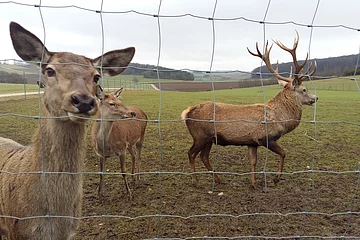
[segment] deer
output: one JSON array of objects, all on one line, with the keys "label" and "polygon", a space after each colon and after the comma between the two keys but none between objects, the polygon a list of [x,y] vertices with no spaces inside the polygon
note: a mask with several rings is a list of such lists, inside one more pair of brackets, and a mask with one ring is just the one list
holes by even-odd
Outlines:
[{"label": "deer", "polygon": [[17,54],[22,60],[37,63],[41,70],[44,89],[39,125],[34,134],[31,145],[24,146],[10,139],[0,137],[0,231],[2,238],[11,239],[71,239],[75,236],[81,215],[83,192],[83,183],[81,172],[83,173],[86,145],[86,126],[87,120],[94,116],[99,110],[97,95],[102,93],[98,83],[101,78],[100,70],[101,66],[103,76],[114,76],[120,74],[132,60],[136,48],[131,47],[107,52],[94,59],[68,52],[50,52],[35,35],[17,23],[10,22],[10,34],[13,46]]},{"label": "deer", "polygon": [[268,40],[266,43],[264,54],[261,53],[256,42],[256,47],[257,53],[253,53],[247,48],[250,54],[262,59],[271,73],[277,78],[279,85],[283,87],[281,91],[274,97],[264,104],[237,105],[208,101],[189,107],[182,112],[181,116],[194,142],[188,152],[188,157],[193,175],[193,183],[197,182],[195,163],[196,156],[200,153],[200,158],[208,171],[213,171],[214,183],[221,183],[221,180],[213,170],[209,161],[209,157],[211,148],[214,143],[223,146],[231,145],[240,146],[247,146],[251,165],[251,185],[254,189],[256,185],[255,175],[255,171],[257,160],[257,151],[258,147],[262,146],[267,148],[279,156],[279,162],[278,171],[272,181],[276,184],[279,182],[284,165],[285,151],[277,142],[282,136],[292,131],[299,125],[302,115],[302,105],[313,105],[318,99],[317,95],[312,94],[302,85],[302,81],[306,78],[313,75],[316,70],[316,64],[310,64],[308,71],[304,73],[303,69],[308,60],[308,56],[301,64],[297,61],[296,50],[299,40],[298,32],[294,42],[293,48],[288,48],[279,41],[274,41],[280,48],[290,53],[292,57],[295,68],[294,77],[290,69],[290,76],[286,77],[279,74],[278,69],[278,62],[275,69],[272,66],[269,55],[273,45],[268,48]]},{"label": "deer", "polygon": [[[103,173],[106,167],[106,158],[115,156],[119,157],[121,170],[125,187],[130,199],[132,198],[132,194],[125,173],[126,150],[130,153],[132,161],[132,169],[133,185],[140,179],[139,171],[140,173],[141,153],[148,119],[146,113],[137,106],[125,106],[119,99],[120,95],[124,88],[121,88],[110,94],[105,94],[101,101],[102,111],[98,111],[96,118],[98,119],[93,125],[91,133],[91,142],[96,154],[99,158],[100,168],[100,172]],[[100,174],[98,192],[99,197],[104,197],[103,191],[104,185],[104,174]],[[137,164],[137,173],[135,179],[135,172],[136,162]],[[123,115],[124,112],[130,112],[130,115]],[[136,149],[136,155],[134,151],[134,146]],[[117,122],[116,120],[120,118]]]}]

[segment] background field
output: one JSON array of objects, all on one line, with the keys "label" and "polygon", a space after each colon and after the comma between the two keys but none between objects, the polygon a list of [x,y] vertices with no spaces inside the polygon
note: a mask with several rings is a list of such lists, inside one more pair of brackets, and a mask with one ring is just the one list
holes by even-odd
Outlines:
[{"label": "background field", "polygon": [[[149,90],[154,89],[153,86],[160,88],[163,90],[176,91],[211,91],[213,87],[212,81],[188,81],[160,79],[150,79],[135,75],[120,75],[120,76],[108,78],[104,78],[102,85],[105,90],[123,87],[130,90]],[[347,78],[337,78],[304,82],[304,85],[309,89],[327,90],[336,91],[359,91],[360,87],[358,86],[357,81],[351,80],[350,76]],[[37,92],[38,88],[37,84],[18,84],[0,83],[0,94],[23,93],[25,95],[32,92]],[[237,88],[246,86],[243,80],[219,81],[214,81],[214,86],[216,90]],[[278,89],[278,85],[269,86]],[[133,82],[135,77],[139,82]],[[359,75],[355,77],[359,80]],[[264,79],[265,83],[269,79]],[[244,81],[251,81],[247,79]],[[160,87],[158,86],[160,81]]]},{"label": "background field", "polygon": [[[152,239],[157,237],[183,239],[192,237],[217,236],[247,239],[246,236],[271,236],[275,238],[297,239],[301,236],[332,236],[360,236],[360,221],[359,174],[360,160],[359,136],[360,132],[360,110],[359,91],[334,91],[316,90],[319,100],[316,106],[303,108],[303,121],[297,129],[280,139],[279,143],[286,148],[285,173],[277,187],[272,182],[272,174],[261,171],[272,172],[277,170],[277,158],[271,153],[260,147],[256,190],[249,187],[249,174],[250,166],[246,147],[212,147],[211,158],[214,169],[220,172],[223,183],[214,185],[211,174],[207,173],[198,158],[197,165],[200,180],[197,186],[192,185],[187,156],[192,140],[185,126],[179,119],[181,112],[190,105],[209,100],[237,104],[264,102],[274,96],[281,89],[273,86],[264,88],[235,89],[196,93],[157,91],[124,91],[122,101],[128,105],[138,105],[147,113],[150,120],[147,127],[142,159],[141,180],[137,186],[132,186],[134,198],[130,201],[127,196],[121,175],[107,175],[106,196],[103,200],[97,196],[98,172],[98,159],[88,144],[85,170],[94,174],[84,174],[84,198],[83,217],[76,239],[124,239]],[[34,116],[39,114],[37,96],[32,96],[27,99],[9,98],[1,100],[0,109],[0,136],[11,138],[23,144],[29,144],[34,130],[37,126],[37,119],[7,116],[6,113]],[[108,173],[119,173],[119,160],[111,157],[107,162]],[[128,159],[126,168],[130,169],[130,160]],[[100,217],[111,214],[111,218]],[[88,124],[90,130],[92,120]],[[355,214],[347,214],[348,210]]]}]

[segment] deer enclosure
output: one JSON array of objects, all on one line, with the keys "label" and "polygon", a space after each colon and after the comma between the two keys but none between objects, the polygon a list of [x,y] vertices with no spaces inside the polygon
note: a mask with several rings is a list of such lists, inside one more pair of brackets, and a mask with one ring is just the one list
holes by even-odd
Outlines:
[{"label": "deer enclosure", "polygon": [[[210,158],[214,169],[222,179],[222,184],[214,184],[212,176],[197,157],[196,161],[198,182],[194,187],[187,154],[193,142],[184,123],[180,121],[180,114],[183,109],[202,101],[211,100],[214,94],[209,92],[195,93],[162,92],[161,123],[157,123],[160,97],[158,91],[124,91],[122,100],[123,104],[140,106],[147,114],[149,120],[145,135],[139,183],[134,186],[130,185],[134,197],[130,201],[120,173],[120,164],[117,157],[108,158],[105,177],[104,198],[98,196],[98,182],[100,166],[95,152],[90,143],[90,131],[93,121],[88,122],[87,150],[85,163],[83,211],[76,239],[119,239],[188,238],[196,236],[219,236],[233,238],[241,236],[270,236],[296,238],[290,236],[340,236],[345,235],[360,236],[358,214],[360,207],[358,188],[359,180],[360,153],[357,142],[359,138],[359,125],[351,123],[357,123],[360,109],[357,92],[318,91],[317,96],[322,100],[317,103],[316,125],[312,122],[314,109],[310,106],[303,106],[303,122],[292,132],[282,137],[278,142],[287,152],[284,171],[280,182],[275,186],[272,180],[277,170],[278,157],[264,148],[259,148],[255,190],[249,186],[250,163],[247,148],[239,146],[213,147]],[[19,117],[0,117],[0,136],[6,136],[23,144],[29,143],[33,131],[37,125],[36,120]],[[261,101],[263,95],[260,88],[216,91],[218,101],[235,104],[255,103]],[[1,100],[0,109],[2,113],[10,112],[23,115],[37,115],[37,97],[26,100],[20,99]],[[267,99],[272,97],[281,89],[271,87],[263,89]],[[126,163],[128,175],[131,168],[131,162],[128,156]]]},{"label": "deer enclosure", "polygon": [[67,0],[61,1],[18,0],[1,3],[0,97],[0,239],[122,239],[126,240],[155,239],[360,239],[360,63],[359,42],[360,4],[355,1],[313,1],[229,0],[201,1],[152,0],[92,1]]}]

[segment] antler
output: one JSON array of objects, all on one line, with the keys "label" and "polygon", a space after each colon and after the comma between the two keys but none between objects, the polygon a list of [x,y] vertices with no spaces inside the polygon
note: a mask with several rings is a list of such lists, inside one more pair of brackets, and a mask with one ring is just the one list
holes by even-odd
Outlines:
[{"label": "antler", "polygon": [[297,31],[296,30],[297,38],[295,38],[293,48],[291,49],[285,46],[284,44],[277,40],[274,40],[274,41],[279,47],[288,52],[292,55],[294,66],[295,64],[295,77],[298,75],[303,68],[307,62],[308,57],[308,53],[306,57],[306,58],[302,64],[299,64],[297,60],[296,53],[297,45],[298,47],[299,35]]},{"label": "antler", "polygon": [[312,62],[310,65],[307,72],[305,73],[301,73],[308,60],[308,53],[303,63],[301,64],[297,61],[296,52],[299,40],[299,35],[297,31],[296,32],[297,37],[295,38],[293,48],[291,49],[285,46],[284,44],[277,40],[274,41],[279,47],[288,52],[292,55],[293,61],[293,62],[295,66],[294,81],[295,79],[300,86],[301,83],[306,77],[311,76],[315,73],[317,66],[315,61],[314,66],[314,68]]},{"label": "antler", "polygon": [[268,49],[267,50],[268,45],[268,41],[266,44],[265,51],[264,55],[261,54],[258,48],[258,43],[256,43],[257,54],[256,54],[252,52],[248,49],[249,53],[255,56],[262,58],[269,70],[271,72],[275,75],[278,80],[282,80],[288,82],[294,81],[295,86],[296,85],[300,85],[304,79],[305,78],[309,76],[311,76],[315,73],[317,66],[315,61],[314,65],[311,63],[306,73],[299,73],[304,71],[303,70],[303,69],[307,62],[308,58],[308,53],[306,57],[306,58],[302,64],[301,64],[297,61],[296,52],[299,40],[299,35],[297,31],[296,32],[297,37],[294,39],[294,44],[292,49],[285,46],[284,44],[277,40],[273,40],[275,44],[276,44],[282,49],[290,53],[293,59],[294,67],[295,65],[294,79],[292,79],[292,70],[290,71],[290,75],[288,78],[281,76],[278,72],[278,62],[275,71],[272,67],[271,62],[270,64],[269,54],[272,47],[272,46]]},{"label": "antler", "polygon": [[311,62],[307,72],[306,72],[299,77],[300,82],[302,82],[304,78],[309,77],[307,76],[311,76],[316,72],[317,66],[317,64],[315,60],[314,62],[314,66],[312,62]]},{"label": "antler", "polygon": [[266,43],[265,49],[265,53],[263,54],[262,55],[258,47],[258,43],[256,43],[256,46],[257,54],[250,51],[249,48],[247,48],[248,52],[252,55],[258,57],[262,59],[271,73],[273,73],[278,80],[281,80],[287,82],[291,82],[294,80],[291,78],[291,74],[290,73],[290,77],[287,78],[282,76],[278,73],[278,63],[277,61],[276,68],[275,70],[274,70],[270,62],[269,56],[271,49],[273,45],[272,44],[268,50],[268,40]]}]

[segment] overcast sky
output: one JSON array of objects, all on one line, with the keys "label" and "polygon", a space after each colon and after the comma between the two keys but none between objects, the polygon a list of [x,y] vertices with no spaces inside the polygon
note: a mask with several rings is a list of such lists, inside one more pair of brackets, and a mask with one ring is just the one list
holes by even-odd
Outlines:
[{"label": "overcast sky", "polygon": [[[218,0],[214,13],[215,0],[162,0],[160,10],[160,19],[161,41],[160,66],[178,69],[210,70],[213,47],[213,22],[207,19],[214,14],[214,20],[215,38],[215,48],[212,70],[233,70],[250,71],[260,65],[261,60],[247,53],[246,46],[254,51],[257,40],[261,49],[265,39],[276,39],[282,41],[285,45],[292,46],[296,29],[300,35],[298,50],[298,59],[304,59],[309,50],[311,58],[325,58],[359,53],[360,41],[360,32],[349,28],[360,29],[360,1],[356,0],[303,0],[299,1],[283,0],[261,0]],[[158,13],[160,0],[103,0],[103,11],[118,13],[103,13],[104,39],[105,52],[130,46],[136,46],[136,52],[133,62],[156,65],[159,53],[159,37],[158,18],[151,16]],[[68,51],[94,58],[102,54],[102,38],[100,14],[92,11],[87,11],[72,7],[68,8],[52,8],[42,7],[41,11],[44,19],[46,35],[46,46],[51,51]],[[1,44],[0,59],[19,59],[12,47],[9,34],[9,21],[16,21],[44,41],[44,33],[39,8],[11,3],[0,3],[0,20]],[[73,5],[94,10],[100,10],[102,2],[93,0],[49,1],[44,0],[40,2],[44,6],[60,6]],[[286,62],[291,61],[290,55],[275,46],[272,51],[271,62]],[[40,1],[22,0],[16,2],[39,5]],[[313,22],[314,27],[311,38],[311,28],[306,26]],[[133,12],[123,13],[130,10],[152,15],[137,14]],[[184,14],[191,14],[199,17],[184,16],[179,17]],[[260,24],[264,20],[269,24]],[[290,22],[304,25],[299,26]],[[265,18],[267,6],[268,10]]]}]

